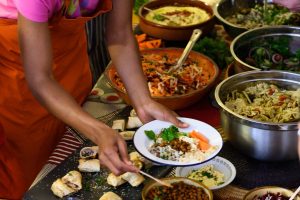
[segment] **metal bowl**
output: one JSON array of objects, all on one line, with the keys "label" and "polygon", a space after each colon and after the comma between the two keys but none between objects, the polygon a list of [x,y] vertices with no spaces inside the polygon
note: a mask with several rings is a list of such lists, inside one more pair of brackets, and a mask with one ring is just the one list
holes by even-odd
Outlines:
[{"label": "metal bowl", "polygon": [[254,7],[255,4],[259,3],[263,3],[263,0],[223,0],[218,3],[218,5],[217,3],[213,9],[216,17],[222,24],[227,33],[233,38],[234,38],[240,34],[248,30],[248,29],[236,25],[225,20],[225,18],[231,15],[232,15],[238,10],[242,8],[249,8]]},{"label": "metal bowl", "polygon": [[262,69],[250,65],[245,62],[245,52],[249,52],[250,48],[252,48],[252,42],[261,38],[280,37],[284,37],[288,36],[292,38],[290,44],[289,50],[294,54],[300,47],[300,27],[292,26],[286,26],[281,26],[266,27],[254,29],[247,31],[241,34],[233,40],[230,46],[230,51],[235,61],[234,71],[237,73],[245,71],[254,70],[260,70]]},{"label": "metal bowl", "polygon": [[224,102],[226,101],[227,94],[234,90],[244,90],[250,83],[254,83],[259,81],[263,81],[268,83],[272,83],[286,89],[295,90],[300,87],[300,74],[281,71],[247,71],[249,72],[240,73],[232,76],[221,82],[216,88],[215,93],[215,97],[218,104],[222,109],[221,112],[221,119],[222,127],[230,142],[238,149],[245,154],[258,160],[273,161],[279,161],[297,159],[297,137],[297,122],[283,123],[278,123],[264,122],[248,118],[235,113],[226,107]]},{"label": "metal bowl", "polygon": [[[191,36],[194,29],[202,29],[202,36],[206,35],[211,32],[214,26],[215,22],[214,13],[212,7],[208,5],[201,1],[189,0],[160,0],[158,1],[150,1],[140,7],[138,15],[140,19],[140,23],[139,25],[142,31],[147,34],[154,37],[172,41],[181,41],[188,40]],[[187,6],[196,7],[206,11],[210,15],[209,19],[203,22],[188,26],[172,26],[162,25],[149,21],[145,18],[146,14],[150,11],[148,11],[143,8],[148,8],[153,10],[161,7],[168,6],[174,6],[172,5],[181,6]]]}]

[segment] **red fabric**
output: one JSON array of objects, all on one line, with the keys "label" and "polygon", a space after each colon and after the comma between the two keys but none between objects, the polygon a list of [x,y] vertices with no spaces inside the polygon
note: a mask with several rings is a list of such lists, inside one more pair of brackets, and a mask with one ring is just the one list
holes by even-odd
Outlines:
[{"label": "red fabric", "polygon": [[208,95],[204,98],[195,104],[190,106],[187,108],[177,111],[178,114],[182,117],[186,117],[196,119],[207,123],[215,127],[221,126],[220,125],[220,116],[219,109],[213,106],[210,99]]}]

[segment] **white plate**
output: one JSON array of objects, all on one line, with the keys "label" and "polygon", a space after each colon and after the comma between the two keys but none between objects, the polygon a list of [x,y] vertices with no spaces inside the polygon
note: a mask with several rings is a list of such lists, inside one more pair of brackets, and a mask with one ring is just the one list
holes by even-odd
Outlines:
[{"label": "white plate", "polygon": [[186,177],[193,171],[191,170],[196,170],[206,166],[209,165],[213,165],[215,170],[216,170],[224,174],[224,183],[220,185],[212,187],[211,187],[208,189],[214,190],[222,188],[226,186],[231,183],[234,179],[236,175],[236,170],[234,166],[231,162],[224,158],[218,156],[213,159],[205,163],[199,165],[188,167],[177,167],[175,172],[175,176],[178,177]]},{"label": "white plate", "polygon": [[179,128],[179,131],[184,132],[190,132],[196,130],[202,133],[206,137],[207,137],[211,145],[217,146],[216,150],[210,155],[206,157],[203,161],[199,162],[189,162],[185,163],[176,161],[167,160],[157,157],[149,152],[149,147],[152,141],[148,138],[144,132],[146,130],[152,130],[155,134],[159,134],[159,132],[164,128],[169,128],[172,124],[168,122],[157,120],[145,124],[137,130],[135,134],[133,139],[134,145],[137,151],[142,155],[149,160],[161,165],[182,166],[190,166],[199,164],[207,161],[213,158],[218,154],[222,147],[223,143],[222,138],[218,131],[210,125],[205,123],[198,120],[187,118],[180,118],[179,119],[184,122],[189,124],[189,128],[182,128],[184,129]]}]

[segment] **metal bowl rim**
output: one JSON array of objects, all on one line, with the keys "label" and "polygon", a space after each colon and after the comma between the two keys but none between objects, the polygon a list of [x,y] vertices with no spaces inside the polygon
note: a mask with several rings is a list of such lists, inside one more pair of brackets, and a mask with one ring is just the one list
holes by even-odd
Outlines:
[{"label": "metal bowl rim", "polygon": [[242,29],[246,31],[250,29],[244,28],[246,27],[239,26],[235,24],[229,22],[222,17],[218,11],[219,6],[225,1],[222,1],[213,6],[213,10],[214,14],[219,20],[228,25],[235,28]]},{"label": "metal bowl rim", "polygon": [[251,119],[244,116],[238,114],[227,108],[220,98],[219,94],[220,92],[221,87],[227,82],[232,79],[241,76],[243,76],[251,74],[260,73],[280,73],[285,74],[298,75],[300,78],[300,74],[289,72],[277,70],[263,71],[257,71],[253,70],[255,71],[249,71],[236,74],[224,80],[218,84],[215,90],[215,98],[219,106],[228,113],[232,115],[232,116],[242,120],[256,124],[262,125],[273,126],[291,126],[295,125],[295,127],[298,123],[298,122],[278,123],[271,122],[267,122]]},{"label": "metal bowl rim", "polygon": [[298,29],[300,32],[300,27],[296,26],[282,25],[278,26],[274,26],[260,27],[246,31],[240,34],[236,37],[234,39],[231,43],[230,46],[230,50],[231,54],[236,61],[245,66],[251,69],[256,70],[262,70],[262,69],[252,66],[248,64],[243,61],[237,56],[235,52],[234,47],[238,41],[239,40],[243,37],[248,34],[250,34],[254,32],[270,29],[279,29],[277,30],[284,29],[289,29],[287,30]]}]

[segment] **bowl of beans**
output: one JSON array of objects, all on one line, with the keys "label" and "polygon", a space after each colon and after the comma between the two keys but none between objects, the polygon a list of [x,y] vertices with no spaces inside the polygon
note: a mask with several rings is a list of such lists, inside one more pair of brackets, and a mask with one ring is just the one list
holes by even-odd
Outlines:
[{"label": "bowl of beans", "polygon": [[145,186],[142,191],[142,199],[145,200],[155,200],[159,199],[161,200],[165,199],[174,200],[183,200],[181,199],[197,200],[201,199],[202,200],[211,200],[213,199],[213,195],[211,191],[205,186],[200,183],[190,179],[181,177],[173,177],[169,178],[166,178],[160,179],[166,182],[171,184],[173,187],[169,187],[158,184],[160,183],[154,182],[152,181],[145,185]]},{"label": "bowl of beans", "polygon": [[[289,200],[293,193],[291,190],[279,187],[273,186],[263,186],[265,187],[261,187],[255,188],[249,191],[243,198],[243,200]],[[297,196],[293,199],[296,200],[300,200],[300,197],[298,196]]]}]

